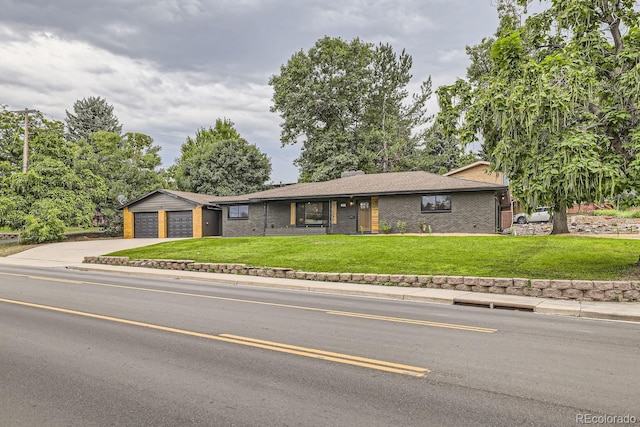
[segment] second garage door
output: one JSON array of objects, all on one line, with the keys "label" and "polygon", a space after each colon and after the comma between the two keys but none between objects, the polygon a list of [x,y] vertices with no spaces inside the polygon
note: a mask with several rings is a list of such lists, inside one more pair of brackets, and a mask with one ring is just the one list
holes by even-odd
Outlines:
[{"label": "second garage door", "polygon": [[184,237],[193,237],[193,211],[175,211],[173,212],[167,212],[167,237],[173,238]]}]

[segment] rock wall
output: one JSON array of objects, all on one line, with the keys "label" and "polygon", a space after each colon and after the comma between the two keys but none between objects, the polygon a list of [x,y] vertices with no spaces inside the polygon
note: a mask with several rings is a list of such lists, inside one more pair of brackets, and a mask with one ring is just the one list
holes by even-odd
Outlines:
[{"label": "rock wall", "polygon": [[525,296],[584,301],[619,301],[630,302],[640,300],[640,281],[541,280],[521,278],[504,278],[453,276],[407,275],[305,272],[286,268],[255,267],[242,264],[198,263],[191,260],[131,260],[127,257],[105,257],[85,257],[84,262],[91,263],[164,269],[245,275],[267,277],[391,286],[418,287]]}]

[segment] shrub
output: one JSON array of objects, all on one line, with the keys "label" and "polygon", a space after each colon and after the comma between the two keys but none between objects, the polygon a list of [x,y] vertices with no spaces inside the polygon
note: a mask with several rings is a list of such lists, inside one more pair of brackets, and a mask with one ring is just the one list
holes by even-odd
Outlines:
[{"label": "shrub", "polygon": [[38,218],[33,215],[27,215],[25,228],[20,237],[20,243],[42,243],[47,242],[60,241],[64,239],[65,224],[55,215],[54,211],[42,217]]},{"label": "shrub", "polygon": [[406,222],[402,221],[398,221],[396,224],[396,225],[399,230],[401,234],[405,234],[407,230],[407,226]]},{"label": "shrub", "polygon": [[392,227],[387,220],[381,220],[379,224],[379,229],[382,233],[387,234],[391,233]]}]

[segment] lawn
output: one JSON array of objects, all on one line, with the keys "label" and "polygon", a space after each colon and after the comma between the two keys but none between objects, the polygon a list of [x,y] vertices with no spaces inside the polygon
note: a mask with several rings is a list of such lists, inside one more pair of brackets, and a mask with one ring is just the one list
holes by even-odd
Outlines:
[{"label": "lawn", "polygon": [[255,266],[284,267],[313,272],[335,272],[399,274],[447,275],[568,279],[613,280],[640,278],[639,267],[633,266],[640,254],[640,240],[567,236],[370,236],[331,235],[327,236],[229,238],[220,239],[210,238],[172,241],[136,249],[114,252],[110,256],[128,256],[134,259],[186,259],[198,262],[227,263],[239,263]]}]

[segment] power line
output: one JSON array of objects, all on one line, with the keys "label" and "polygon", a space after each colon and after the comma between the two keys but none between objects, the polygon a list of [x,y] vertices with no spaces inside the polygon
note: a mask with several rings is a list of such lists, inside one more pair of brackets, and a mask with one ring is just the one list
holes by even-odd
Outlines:
[{"label": "power line", "polygon": [[13,113],[17,113],[24,114],[25,118],[25,131],[24,135],[23,156],[23,170],[22,168],[23,173],[27,173],[28,157],[28,137],[29,139],[28,123],[29,113],[34,113],[38,110],[25,108],[24,110],[20,110],[12,111]]}]

